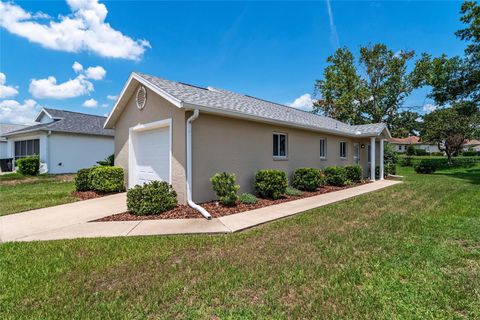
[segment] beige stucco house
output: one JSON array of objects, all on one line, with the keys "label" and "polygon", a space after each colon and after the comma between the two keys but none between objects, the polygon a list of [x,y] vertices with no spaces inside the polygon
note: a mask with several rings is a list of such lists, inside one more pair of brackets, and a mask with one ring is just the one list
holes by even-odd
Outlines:
[{"label": "beige stucco house", "polygon": [[216,199],[209,180],[215,173],[225,171],[235,173],[242,192],[253,192],[254,174],[257,170],[270,168],[284,170],[290,176],[297,167],[314,167],[321,168],[334,165],[361,164],[365,175],[375,179],[375,168],[378,164],[383,173],[383,141],[392,137],[384,124],[376,124],[352,126],[333,119],[249,96],[210,87],[205,88],[162,79],[139,73],[132,73],[127,82],[105,124],[105,128],[115,129],[115,163],[125,169],[128,187],[154,180],[162,180],[170,182],[178,194],[179,203],[187,203],[202,211],[195,203]]}]

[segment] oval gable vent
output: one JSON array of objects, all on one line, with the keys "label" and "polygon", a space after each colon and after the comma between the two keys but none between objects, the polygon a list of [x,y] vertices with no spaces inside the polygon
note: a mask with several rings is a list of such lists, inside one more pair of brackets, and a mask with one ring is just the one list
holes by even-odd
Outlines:
[{"label": "oval gable vent", "polygon": [[146,104],[147,96],[146,90],[144,86],[141,86],[138,90],[136,96],[136,102],[137,106],[140,110],[144,108],[145,104]]}]

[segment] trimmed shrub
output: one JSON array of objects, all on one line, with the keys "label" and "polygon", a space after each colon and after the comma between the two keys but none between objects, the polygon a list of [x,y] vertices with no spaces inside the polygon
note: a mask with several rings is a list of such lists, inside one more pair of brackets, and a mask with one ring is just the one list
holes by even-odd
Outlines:
[{"label": "trimmed shrub", "polygon": [[97,164],[103,166],[114,166],[114,154],[111,155],[107,157],[103,160],[97,161]]},{"label": "trimmed shrub", "polygon": [[36,156],[27,157],[16,160],[16,164],[18,167],[18,172],[23,175],[27,175],[32,176],[38,175],[40,166],[40,163],[39,156],[34,155]]},{"label": "trimmed shrub", "polygon": [[237,193],[241,186],[235,184],[236,178],[235,174],[231,173],[223,172],[221,173],[217,173],[213,176],[210,179],[213,189],[216,193],[219,200],[222,205],[229,206],[233,206],[238,198]]},{"label": "trimmed shrub", "polygon": [[[462,167],[467,168],[473,166],[477,163],[480,163],[480,156],[471,157],[461,156],[452,158],[452,164],[448,164],[448,158],[444,156],[429,156],[425,157],[410,157],[411,167],[423,161],[431,161],[437,170],[447,168],[457,167]],[[400,165],[402,165],[407,157],[401,157]]]},{"label": "trimmed shrub", "polygon": [[295,188],[291,187],[287,187],[285,193],[286,195],[291,196],[299,196],[303,194],[301,191]]},{"label": "trimmed shrub", "polygon": [[395,175],[396,173],[396,165],[391,163],[385,163],[385,169],[384,167],[385,173],[385,175],[390,175],[388,174]]},{"label": "trimmed shrub", "polygon": [[119,192],[124,191],[124,173],[122,168],[113,166],[98,166],[92,168],[90,174],[90,181],[92,189],[96,191],[103,192]]},{"label": "trimmed shrub", "polygon": [[430,174],[435,172],[436,170],[435,164],[431,161],[427,160],[423,160],[414,166],[414,168],[417,173],[424,174]]},{"label": "trimmed shrub", "polygon": [[91,184],[91,180],[90,175],[93,168],[86,168],[78,170],[74,180],[76,191],[89,191],[93,189]]},{"label": "trimmed shrub", "polygon": [[425,150],[425,149],[415,148],[415,155],[418,156],[426,156],[430,154]]},{"label": "trimmed shrub", "polygon": [[314,191],[322,185],[322,179],[321,170],[314,168],[299,168],[294,171],[293,176],[292,186],[300,190],[307,191]]},{"label": "trimmed shrub", "polygon": [[466,156],[464,157],[471,156],[477,156],[478,152],[473,149],[468,149],[470,150],[464,151],[462,152],[462,156]]},{"label": "trimmed shrub", "polygon": [[406,153],[408,156],[412,156],[415,155],[415,147],[412,145],[408,145]]},{"label": "trimmed shrub", "polygon": [[159,214],[172,209],[177,205],[177,195],[172,186],[166,182],[162,181],[153,181],[141,186],[137,185],[133,188],[129,189],[127,193],[127,208],[132,214],[139,215],[148,215]]},{"label": "trimmed shrub", "polygon": [[347,177],[345,168],[343,167],[332,166],[324,169],[327,184],[335,186],[344,186],[350,184],[351,182]]},{"label": "trimmed shrub", "polygon": [[353,182],[361,182],[363,177],[363,170],[361,166],[359,165],[348,165],[344,167],[346,176],[347,179]]},{"label": "trimmed shrub", "polygon": [[405,167],[409,167],[413,166],[413,157],[409,156],[405,156],[407,157],[402,157],[399,162],[400,166]]},{"label": "trimmed shrub", "polygon": [[257,199],[255,195],[247,193],[244,193],[239,196],[239,201],[244,204],[253,204],[257,203]]},{"label": "trimmed shrub", "polygon": [[260,197],[270,199],[277,199],[284,194],[288,185],[288,180],[287,176],[285,172],[280,170],[267,169],[257,171],[255,177],[255,188],[258,193]]}]

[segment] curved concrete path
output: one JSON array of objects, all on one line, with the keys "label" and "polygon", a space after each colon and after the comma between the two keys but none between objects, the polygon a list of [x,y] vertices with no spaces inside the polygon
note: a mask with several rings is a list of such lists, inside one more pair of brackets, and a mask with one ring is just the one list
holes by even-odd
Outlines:
[{"label": "curved concrete path", "polygon": [[124,193],[105,197],[19,213],[0,217],[0,242],[15,241],[28,241],[122,236],[188,234],[207,233],[231,233],[250,228],[254,226],[343,200],[359,195],[378,190],[400,183],[400,181],[386,180],[376,181],[376,182],[338,191],[261,208],[210,220],[202,218],[194,219],[174,219],[133,221],[101,222],[88,222],[99,218],[126,211],[126,194]]}]

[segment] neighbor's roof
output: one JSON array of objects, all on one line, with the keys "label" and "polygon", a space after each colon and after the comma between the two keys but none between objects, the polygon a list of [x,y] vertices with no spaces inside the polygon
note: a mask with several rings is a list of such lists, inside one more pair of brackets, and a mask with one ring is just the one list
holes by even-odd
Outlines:
[{"label": "neighbor's roof", "polygon": [[474,140],[467,140],[465,144],[465,146],[476,146],[480,145],[480,140],[472,139]]},{"label": "neighbor's roof", "polygon": [[[163,79],[141,73],[133,73],[122,94],[126,89],[132,78],[149,87],[153,90],[168,97],[179,106],[189,109],[201,107],[200,110],[219,113],[228,114],[234,116],[247,117],[253,120],[268,121],[291,125],[308,129],[314,129],[324,131],[335,132],[352,136],[375,136],[379,135],[386,129],[386,125],[382,123],[353,126],[331,118],[314,114],[291,107],[271,102],[246,95],[240,94],[225,90],[209,87],[205,88],[178,82]],[[106,125],[108,127],[112,127],[111,118],[115,117],[116,110],[119,101],[108,118]]]},{"label": "neighbor's roof", "polygon": [[10,132],[21,129],[27,127],[27,125],[14,124],[10,124],[0,123],[0,140],[4,140],[4,135]]},{"label": "neighbor's roof", "polygon": [[4,135],[9,136],[22,133],[26,133],[36,131],[47,131],[82,134],[93,135],[114,136],[114,130],[110,129],[104,129],[103,127],[106,117],[75,112],[55,109],[44,108],[41,113],[44,112],[53,117],[54,121],[47,123],[41,123],[10,132]]},{"label": "neighbor's roof", "polygon": [[421,144],[420,139],[419,137],[415,136],[410,136],[406,138],[393,138],[386,140],[389,142],[395,144]]}]

